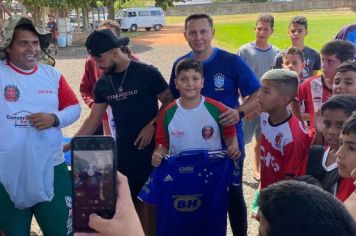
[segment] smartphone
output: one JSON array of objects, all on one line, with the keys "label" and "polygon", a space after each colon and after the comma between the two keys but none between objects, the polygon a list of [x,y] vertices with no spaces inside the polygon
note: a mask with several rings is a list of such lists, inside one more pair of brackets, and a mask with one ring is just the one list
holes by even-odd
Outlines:
[{"label": "smartphone", "polygon": [[73,186],[73,218],[74,232],[96,232],[88,226],[88,223],[90,214],[95,213],[104,218],[111,219],[115,213],[115,209],[117,196],[116,173],[116,149],[115,140],[109,136],[81,136],[75,137],[71,140],[71,150],[72,158],[71,167]]}]

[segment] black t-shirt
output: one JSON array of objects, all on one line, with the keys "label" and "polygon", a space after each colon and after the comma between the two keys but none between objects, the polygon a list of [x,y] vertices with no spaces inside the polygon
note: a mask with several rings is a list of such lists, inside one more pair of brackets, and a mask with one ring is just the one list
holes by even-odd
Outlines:
[{"label": "black t-shirt", "polygon": [[159,71],[154,67],[143,63],[132,61],[130,65],[129,65],[125,80],[122,84],[123,90],[122,94],[117,91],[123,79],[125,72],[115,73],[110,76],[104,75],[98,80],[94,89],[95,103],[108,103],[112,109],[116,127],[118,140],[127,138],[131,139],[136,137],[143,128],[157,115],[158,109],[158,102],[157,95],[167,89],[168,85]]},{"label": "black t-shirt", "polygon": [[118,90],[126,71],[115,73],[110,76],[104,75],[97,81],[94,89],[95,103],[106,103],[111,106],[116,125],[117,155],[118,170],[125,174],[130,180],[134,182],[136,178],[143,179],[143,183],[147,178],[152,170],[151,159],[154,148],[154,139],[144,149],[140,150],[133,144],[140,131],[157,115],[158,109],[158,102],[157,95],[168,88],[168,84],[158,70],[152,66],[147,65],[139,62],[132,61],[127,71],[126,78],[122,84],[123,90],[120,94]]}]

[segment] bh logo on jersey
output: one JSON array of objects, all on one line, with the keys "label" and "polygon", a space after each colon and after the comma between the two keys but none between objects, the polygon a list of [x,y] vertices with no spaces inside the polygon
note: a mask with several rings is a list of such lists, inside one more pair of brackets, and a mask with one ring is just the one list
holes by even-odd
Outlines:
[{"label": "bh logo on jersey", "polygon": [[275,172],[279,172],[281,168],[277,161],[275,157],[272,156],[270,152],[265,153],[265,151],[263,147],[261,147],[261,153],[262,165],[266,166],[267,168],[272,167],[272,168],[274,171]]},{"label": "bh logo on jersey", "polygon": [[175,209],[181,212],[191,212],[195,211],[200,207],[202,202],[201,201],[200,196],[201,198],[201,194],[197,194],[193,195],[176,195],[171,198],[175,199],[173,201],[173,205]]},{"label": "bh logo on jersey", "polygon": [[6,85],[4,89],[4,97],[6,101],[11,102],[17,102],[20,96],[20,92],[16,85]]},{"label": "bh logo on jersey", "polygon": [[223,88],[225,80],[225,78],[223,74],[221,73],[217,73],[219,74],[214,75],[213,80],[214,78],[215,91],[220,91],[224,90]]}]

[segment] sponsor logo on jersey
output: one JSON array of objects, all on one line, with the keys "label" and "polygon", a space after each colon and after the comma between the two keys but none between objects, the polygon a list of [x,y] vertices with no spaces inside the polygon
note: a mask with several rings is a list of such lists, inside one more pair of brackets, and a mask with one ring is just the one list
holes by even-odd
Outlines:
[{"label": "sponsor logo on jersey", "polygon": [[321,93],[322,91],[322,86],[319,80],[313,80],[311,84],[311,88],[314,93]]},{"label": "sponsor logo on jersey", "polygon": [[283,134],[284,133],[280,132],[275,136],[275,146],[279,148],[281,147],[281,145],[283,138]]},{"label": "sponsor logo on jersey", "polygon": [[177,137],[181,137],[186,133],[184,131],[180,130],[171,130],[170,133],[171,136],[175,137],[179,138]]},{"label": "sponsor logo on jersey", "polygon": [[200,207],[202,203],[200,198],[201,196],[201,194],[197,194],[193,195],[176,195],[171,197],[174,199],[173,204],[174,208],[179,211],[182,212],[191,212],[196,211]]},{"label": "sponsor logo on jersey", "polygon": [[262,162],[261,163],[263,167],[268,168],[272,168],[274,172],[279,172],[281,168],[276,158],[269,152],[266,153],[264,147],[261,147],[261,158]]},{"label": "sponsor logo on jersey", "polygon": [[213,127],[209,125],[210,126],[204,126],[202,129],[202,135],[203,139],[207,140],[211,138],[213,135],[214,131]]},{"label": "sponsor logo on jersey", "polygon": [[6,85],[4,89],[4,99],[9,102],[17,102],[19,100],[20,96],[20,92],[16,85]]},{"label": "sponsor logo on jersey", "polygon": [[313,103],[320,103],[322,100],[322,98],[318,96],[319,97],[313,97]]},{"label": "sponsor logo on jersey", "polygon": [[174,180],[169,174],[164,178],[164,180],[162,181],[166,182],[170,182]]},{"label": "sponsor logo on jersey", "polygon": [[224,90],[223,88],[225,80],[225,78],[223,74],[221,73],[217,73],[219,74],[214,75],[213,80],[214,78],[215,91],[220,91]]},{"label": "sponsor logo on jersey", "polygon": [[194,171],[194,166],[187,166],[183,167],[179,167],[179,169],[178,169],[180,173],[184,174],[189,173],[193,173]]},{"label": "sponsor logo on jersey", "polygon": [[14,121],[13,122],[15,127],[26,128],[28,126],[29,122],[25,117],[33,113],[23,110],[21,111],[20,111],[10,115],[6,115],[6,119]]},{"label": "sponsor logo on jersey", "polygon": [[42,90],[38,90],[38,94],[51,94],[54,92],[52,90],[46,89],[40,89]]}]

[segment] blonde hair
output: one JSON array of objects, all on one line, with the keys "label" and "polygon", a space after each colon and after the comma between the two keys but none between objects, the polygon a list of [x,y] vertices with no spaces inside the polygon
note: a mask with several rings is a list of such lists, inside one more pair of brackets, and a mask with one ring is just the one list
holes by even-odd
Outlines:
[{"label": "blonde hair", "polygon": [[121,29],[119,23],[113,20],[109,19],[103,21],[99,24],[98,28],[100,29],[104,29],[113,28],[115,29],[115,33],[117,36],[118,38],[120,35],[120,31]]}]

